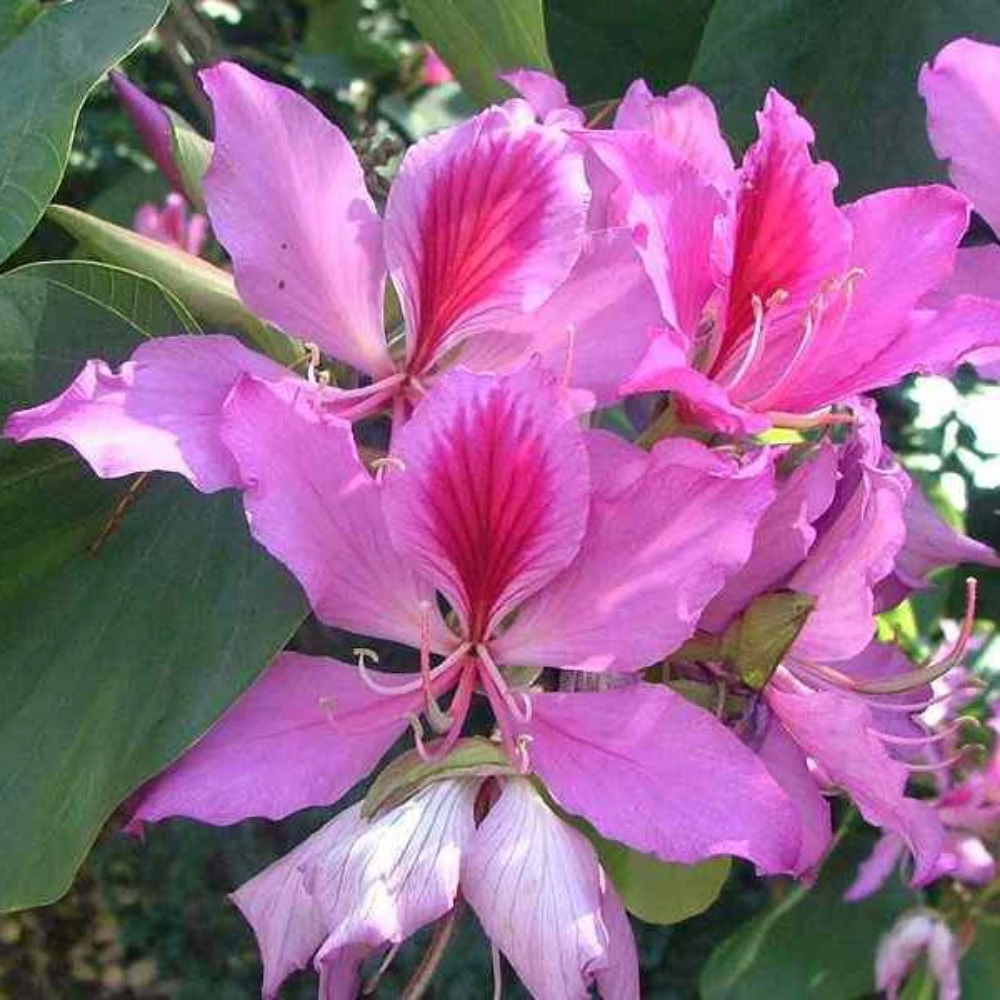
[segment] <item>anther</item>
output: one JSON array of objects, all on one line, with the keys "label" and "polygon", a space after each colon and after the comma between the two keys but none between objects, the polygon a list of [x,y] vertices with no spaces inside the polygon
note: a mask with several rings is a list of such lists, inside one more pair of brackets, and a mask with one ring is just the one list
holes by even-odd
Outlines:
[{"label": "anther", "polygon": [[527,774],[531,771],[530,758],[528,748],[533,739],[530,734],[524,733],[517,736],[515,743],[515,751],[517,771],[521,774]]},{"label": "anther", "polygon": [[381,482],[387,469],[395,469],[399,471],[405,471],[406,466],[403,460],[396,456],[390,455],[377,457],[369,463],[377,481]]}]

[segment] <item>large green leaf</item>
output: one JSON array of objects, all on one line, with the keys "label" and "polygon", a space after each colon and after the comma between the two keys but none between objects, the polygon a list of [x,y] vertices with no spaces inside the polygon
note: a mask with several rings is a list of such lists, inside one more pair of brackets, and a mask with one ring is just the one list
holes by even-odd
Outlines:
[{"label": "large green leaf", "polygon": [[[7,258],[31,232],[57,188],[64,170],[79,109],[90,90],[107,69],[127,54],[158,21],[167,0],[89,0],[56,6],[36,18],[0,52],[0,262]],[[14,7],[27,17],[32,7],[14,0]]]},{"label": "large green leaf", "polygon": [[688,77],[713,0],[617,0],[545,0],[545,11],[550,51],[558,73],[567,85],[574,101],[585,104],[619,97],[634,79],[642,76],[652,88],[662,90],[683,83]]},{"label": "large green leaf", "polygon": [[795,886],[769,910],[755,917],[715,949],[701,976],[701,1000],[852,1000],[874,993],[874,955],[879,938],[891,927],[896,917],[917,901],[913,893],[895,879],[869,899],[848,905],[842,897],[871,846],[870,838],[852,835],[845,837],[825,864],[815,887]]},{"label": "large green leaf", "polygon": [[422,36],[435,48],[472,99],[484,105],[510,95],[509,91],[498,78],[498,73],[521,67],[530,67],[552,72],[552,67],[546,44],[545,24],[541,0],[408,0],[407,9]]},{"label": "large green leaf", "polygon": [[0,9],[0,49],[4,48],[34,20],[42,11],[40,0],[5,0],[4,4]]},{"label": "large green leaf", "polygon": [[[226,709],[281,647],[303,616],[301,595],[289,576],[249,539],[237,497],[231,494],[203,497],[174,476],[154,476],[94,555],[90,550],[129,483],[97,481],[66,448],[34,443],[0,452],[0,681],[0,816],[0,910],[44,904],[64,893],[103,823],[132,789],[174,759]],[[102,265],[79,262],[28,266],[0,277],[0,413],[44,399],[65,385],[88,356],[121,361],[143,337],[184,331],[191,319],[150,280]]]},{"label": "large green leaf", "polygon": [[915,87],[920,66],[953,37],[969,34],[985,38],[1000,38],[1000,5],[994,0],[900,0],[878,3],[859,0],[715,0],[692,75],[721,105],[725,128],[738,142],[748,143],[754,135],[753,112],[771,85],[798,103],[817,129],[820,153],[836,165],[841,175],[843,197],[852,197],[880,187],[938,179],[944,175],[925,137],[925,110]]}]

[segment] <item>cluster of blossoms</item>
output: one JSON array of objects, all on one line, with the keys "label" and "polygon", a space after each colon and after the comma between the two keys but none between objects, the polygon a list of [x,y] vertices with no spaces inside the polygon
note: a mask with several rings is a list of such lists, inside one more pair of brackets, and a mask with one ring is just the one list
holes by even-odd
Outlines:
[{"label": "cluster of blossoms", "polygon": [[[414,745],[380,773],[370,793],[234,893],[262,948],[265,998],[312,960],[325,998],[356,996],[364,966],[430,923],[444,940],[463,902],[537,998],[638,997],[638,961],[624,906],[582,827],[663,861],[691,864],[722,854],[748,859],[761,873],[812,877],[832,843],[830,795],[843,792],[885,836],[861,880],[870,887],[905,856],[917,885],[968,864],[963,811],[983,805],[970,784],[944,784],[933,801],[913,796],[912,775],[948,772],[958,722],[940,708],[966,687],[931,688],[959,662],[971,636],[973,606],[948,651],[925,665],[875,637],[876,615],[925,585],[931,570],[965,560],[997,564],[993,551],[948,529],[883,442],[871,392],[915,372],[947,374],[969,359],[989,374],[1000,352],[999,248],[960,250],[971,202],[946,185],[893,189],[838,206],[834,167],[813,159],[811,126],[775,91],[758,114],[759,139],[735,162],[707,96],[688,86],[658,97],[637,81],[620,101],[612,128],[591,128],[558,81],[529,70],[508,75],[519,96],[410,148],[379,214],[349,141],[302,97],[227,63],[202,73],[216,122],[214,157],[204,183],[209,218],[249,309],[309,345],[304,375],[219,334],[147,341],[117,371],[94,359],[58,398],[9,417],[6,437],[68,441],[105,478],[154,471],[184,475],[199,491],[241,490],[252,536],[298,578],[319,621],[360,637],[356,664],[286,651],[198,744],[134,797],[130,829],[177,815],[219,825],[338,803],[404,738]],[[922,77],[935,146],[986,219],[1000,221],[1000,176],[979,178],[973,157],[995,169],[1000,139],[971,138],[961,116],[976,117],[971,59],[946,52]],[[145,231],[195,253],[200,246],[171,207]],[[376,668],[388,642],[408,672]],[[998,53],[960,41],[986,62]]]}]

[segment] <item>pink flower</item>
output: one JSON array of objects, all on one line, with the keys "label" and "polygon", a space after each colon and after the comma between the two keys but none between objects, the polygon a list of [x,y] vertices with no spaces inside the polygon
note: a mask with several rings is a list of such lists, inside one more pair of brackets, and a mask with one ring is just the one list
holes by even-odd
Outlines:
[{"label": "pink flower", "polygon": [[263,996],[273,998],[287,975],[312,959],[321,978],[320,996],[331,998],[357,997],[360,987],[359,965],[366,958],[399,943],[427,924],[452,919],[459,895],[468,902],[493,945],[504,953],[532,995],[554,1000],[584,998],[593,984],[607,1000],[638,998],[638,964],[633,938],[622,904],[585,837],[556,817],[526,779],[511,778],[485,784],[475,779],[446,780],[429,786],[401,805],[367,821],[357,805],[346,810],[293,851],[240,888],[232,897],[256,931],[264,963]]},{"label": "pink flower", "polygon": [[[240,485],[231,456],[219,436],[222,403],[243,373],[318,396],[330,410],[351,421],[391,410],[400,423],[442,369],[461,361],[468,367],[512,367],[532,353],[598,402],[613,398],[615,387],[642,355],[645,325],[656,321],[659,308],[626,232],[585,233],[589,195],[581,156],[562,130],[538,126],[524,110],[496,107],[410,148],[390,194],[383,223],[367,191],[361,167],[344,135],[303,98],[225,62],[202,75],[217,118],[215,153],[204,184],[213,230],[232,258],[236,284],[246,304],[262,318],[314,343],[320,351],[358,370],[371,383],[344,390],[301,378],[225,337],[175,337],[142,345],[119,371],[93,360],[61,397],[10,417],[4,433],[18,441],[49,437],[72,443],[102,477],[154,470],[179,471],[204,491]],[[390,351],[382,324],[386,273],[391,277],[405,318],[405,343]],[[491,335],[484,349],[473,352],[481,333]]]},{"label": "pink flower", "polygon": [[[775,422],[796,425],[824,408],[876,387],[892,384],[912,371],[948,373],[968,351],[1000,341],[1000,307],[979,299],[957,299],[937,309],[923,300],[949,277],[968,219],[967,202],[955,192],[940,186],[886,190],[841,208],[833,202],[837,176],[831,165],[812,161],[813,130],[788,101],[772,90],[758,116],[760,136],[736,171],[729,171],[724,145],[703,95],[690,90],[655,99],[639,86],[621,111],[614,131],[586,133],[587,143],[619,183],[610,196],[609,223],[632,226],[667,322],[652,337],[642,363],[622,388],[627,393],[668,390],[679,400],[681,417],[730,433],[755,433]],[[899,268],[896,247],[907,246],[907,268]]]},{"label": "pink flower", "polygon": [[424,85],[433,86],[450,82],[454,80],[453,74],[432,46],[425,46],[424,56],[421,74],[421,81]]},{"label": "pink flower", "polygon": [[[996,169],[1000,158],[1000,47],[962,38],[947,44],[931,62],[923,66],[919,79],[919,90],[927,105],[927,123],[930,140],[937,155],[948,162],[951,180],[1000,238],[1000,172]],[[945,297],[968,295],[1000,300],[1000,246],[992,244],[960,249],[954,275],[942,292]],[[1000,348],[986,347],[971,352],[967,358],[985,378],[1000,378]],[[984,321],[996,322],[992,313],[984,310]]]},{"label": "pink flower", "polygon": [[140,234],[196,256],[200,256],[208,236],[208,220],[203,216],[194,212],[189,219],[186,201],[177,192],[167,195],[162,209],[150,203],[143,204],[136,213],[132,228]]},{"label": "pink flower", "polygon": [[959,949],[954,936],[944,921],[933,911],[920,910],[905,914],[879,943],[876,959],[876,987],[886,992],[888,1000],[898,1000],[902,986],[922,954],[926,952],[928,967],[936,982],[940,1000],[959,1000],[961,991],[959,973]]},{"label": "pink flower", "polygon": [[[253,535],[298,577],[318,618],[341,629],[410,646],[420,672],[404,677],[371,670],[364,650],[357,666],[285,653],[200,743],[145,790],[137,805],[132,826],[178,814],[225,824],[253,815],[275,818],[306,806],[332,804],[368,772],[409,725],[424,756],[441,758],[462,734],[473,698],[485,699],[512,765],[535,773],[565,810],[584,816],[604,835],[667,860],[689,863],[717,854],[739,854],[768,871],[794,870],[800,841],[793,807],[756,756],[712,716],[665,686],[641,682],[607,691],[564,693],[514,680],[525,668],[634,673],[656,662],[692,634],[699,612],[746,558],[756,520],[772,494],[769,462],[739,463],[689,441],[665,442],[648,454],[600,432],[584,433],[561,398],[552,376],[533,368],[500,378],[455,371],[443,377],[401,432],[375,478],[360,464],[349,424],[324,415],[314,397],[244,378],[226,404],[222,434],[247,485],[245,501]],[[429,745],[419,714],[441,739]],[[445,599],[449,614],[442,618],[434,594]]]}]

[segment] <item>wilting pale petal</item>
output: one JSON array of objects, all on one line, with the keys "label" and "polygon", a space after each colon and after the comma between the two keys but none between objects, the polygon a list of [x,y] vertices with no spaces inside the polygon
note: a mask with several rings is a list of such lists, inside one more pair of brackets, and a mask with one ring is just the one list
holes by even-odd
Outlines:
[{"label": "wilting pale petal", "polygon": [[772,778],[780,785],[797,808],[802,834],[799,856],[795,868],[796,874],[807,874],[816,871],[832,841],[831,809],[809,768],[804,754],[778,719],[772,716],[768,721],[764,739],[757,752]]},{"label": "wilting pale petal", "polygon": [[605,919],[605,910],[622,907],[599,865],[594,849],[583,835],[556,816],[526,779],[510,779],[471,841],[462,864],[462,890],[490,939],[505,954],[531,995],[546,1000],[587,1000],[589,988],[604,973],[615,990],[601,991],[608,1000],[638,998],[638,965],[630,932],[626,941],[616,911],[612,916],[615,939]]},{"label": "wilting pale petal", "polygon": [[735,181],[735,167],[732,154],[721,132],[716,111],[709,97],[694,86],[681,86],[662,96],[654,96],[642,79],[632,82],[618,108],[614,122],[615,129],[635,129],[649,132],[667,144],[695,169],[705,179],[722,192],[731,190]]},{"label": "wilting pale petal", "polygon": [[117,373],[103,361],[90,361],[64,393],[42,405],[10,415],[3,435],[18,441],[52,438],[68,443],[84,457],[100,477],[111,478],[138,472],[164,471],[181,473],[204,493],[240,485],[239,468],[219,436],[224,401],[238,380],[245,372],[269,381],[300,382],[305,392],[308,385],[271,360],[242,346],[236,339],[225,336],[179,336],[151,340],[141,345]]},{"label": "wilting pale petal", "polygon": [[908,772],[905,766],[891,757],[873,730],[872,712],[861,698],[835,691],[823,691],[800,695],[776,690],[771,686],[767,691],[768,702],[792,737],[807,755],[817,762],[834,783],[846,791],[868,822],[904,838],[915,859],[914,881],[922,885],[930,876],[942,845],[943,833],[939,820],[927,804],[905,797]]},{"label": "wilting pale petal", "polygon": [[563,808],[590,821],[601,834],[664,860],[692,864],[714,855],[731,854],[747,858],[767,873],[793,872],[800,853],[801,835],[796,806],[779,787],[758,757],[713,716],[662,685],[639,684],[598,693],[534,694],[529,752],[533,768]]},{"label": "wilting pale petal", "polygon": [[305,589],[315,613],[326,623],[363,634],[420,646],[421,614],[432,614],[433,638],[439,649],[445,642],[444,627],[434,610],[433,589],[406,566],[389,542],[381,506],[381,488],[360,462],[350,425],[325,415],[303,394],[279,394],[263,383],[247,379],[233,392],[226,409],[224,438],[236,459],[246,488],[245,503],[254,538],[291,569]]},{"label": "wilting pale petal", "polygon": [[327,925],[317,901],[305,888],[304,866],[317,856],[328,853],[332,844],[353,838],[362,824],[355,808],[343,812],[288,854],[280,858],[240,887],[230,897],[254,930],[263,963],[262,993],[264,1000],[273,1000],[286,977],[294,971],[305,967],[327,936]]},{"label": "wilting pale petal", "polygon": [[[222,826],[250,817],[281,818],[299,809],[334,803],[369,772],[407,726],[406,713],[419,707],[420,695],[389,697],[375,693],[361,680],[356,667],[326,658],[284,652],[202,739],[138,794],[129,824],[130,831],[138,832],[143,824],[178,815]],[[375,672],[383,683],[392,683],[392,675]]]},{"label": "wilting pale petal", "polygon": [[717,634],[758,595],[781,586],[790,574],[806,558],[816,539],[815,522],[832,503],[837,477],[837,453],[831,445],[822,445],[814,456],[797,467],[785,481],[779,483],[776,498],[763,515],[755,531],[752,552],[745,564],[726,584],[722,591],[706,609],[699,626],[703,630]]},{"label": "wilting pale petal", "polygon": [[567,276],[581,249],[589,195],[580,154],[561,130],[533,124],[502,108],[491,108],[465,123],[431,137],[410,148],[391,189],[386,212],[386,253],[393,280],[399,293],[408,328],[407,366],[416,373],[429,369],[451,347],[471,334],[501,328],[513,319],[539,307]]},{"label": "wilting pale petal", "polygon": [[876,956],[875,976],[877,989],[885,991],[888,1000],[897,1000],[908,974],[913,970],[922,954],[926,951],[928,968],[936,982],[938,1000],[959,1000],[961,994],[959,968],[959,949],[953,934],[941,918],[933,911],[918,910],[904,914],[879,943]]},{"label": "wilting pale petal", "polygon": [[906,843],[903,838],[894,833],[884,833],[876,842],[870,854],[859,866],[856,878],[844,893],[844,899],[849,902],[855,902],[867,898],[880,890],[900,864],[906,849]]},{"label": "wilting pale petal", "polygon": [[397,549],[438,586],[461,616],[469,635],[479,640],[487,638],[494,622],[557,574],[576,555],[586,524],[589,486],[584,435],[561,400],[553,377],[533,366],[505,377],[481,376],[459,370],[444,375],[399,434],[392,453],[404,468],[389,468],[383,488],[387,527]]},{"label": "wilting pale petal", "polygon": [[656,293],[636,252],[630,232],[621,228],[588,234],[584,248],[566,282],[538,310],[512,324],[506,331],[465,341],[458,362],[474,371],[506,371],[532,354],[539,354],[541,366],[559,376],[569,388],[592,392],[597,406],[615,403],[620,384],[632,373],[647,348],[647,331],[662,321]]},{"label": "wilting pale petal", "polygon": [[511,628],[493,644],[494,653],[502,662],[590,670],[636,670],[651,665],[689,638],[705,605],[747,559],[757,521],[773,496],[771,465],[761,461],[742,468],[733,460],[692,441],[672,440],[657,445],[644,475],[612,498],[593,497],[584,541],[574,562],[523,606]]},{"label": "wilting pale petal", "polygon": [[362,169],[346,137],[304,98],[285,88],[263,81],[232,63],[222,63],[200,74],[213,106],[216,125],[215,151],[204,185],[213,230],[232,258],[239,294],[254,312],[290,333],[317,343],[332,356],[374,376],[391,370],[382,328],[382,300],[385,274],[381,241],[381,224],[365,185]]},{"label": "wilting pale petal", "polygon": [[996,167],[1000,160],[1000,47],[962,38],[947,44],[931,62],[921,69],[918,87],[927,105],[927,125],[931,142],[938,157],[949,162],[950,175],[954,185],[971,199],[976,210],[1000,233],[1000,181]]},{"label": "wilting pale petal", "polygon": [[328,838],[326,853],[314,852],[305,865],[305,884],[324,915],[329,934],[315,959],[321,973],[325,998],[355,997],[359,988],[358,965],[363,958],[390,944],[399,944],[422,927],[446,914],[455,904],[464,852],[474,834],[473,807],[479,783],[475,781],[448,780],[436,783],[370,823],[360,818],[358,805],[344,814],[352,817],[351,826],[340,836]]}]

